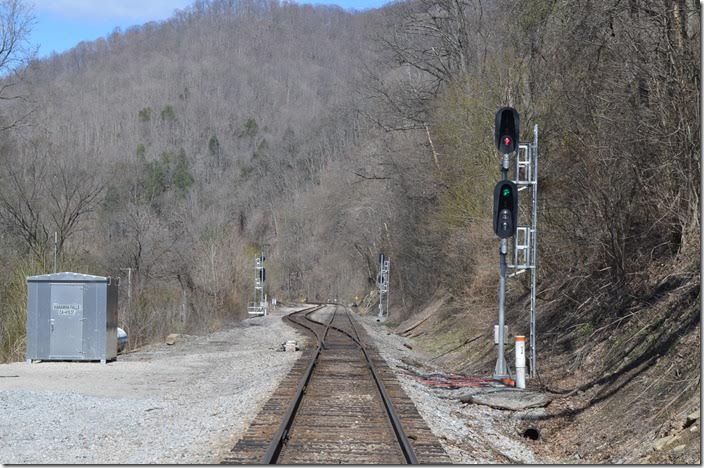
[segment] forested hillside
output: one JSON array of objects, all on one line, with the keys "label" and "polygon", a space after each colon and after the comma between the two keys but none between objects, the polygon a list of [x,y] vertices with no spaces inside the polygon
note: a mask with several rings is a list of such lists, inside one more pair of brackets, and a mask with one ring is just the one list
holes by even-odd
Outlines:
[{"label": "forested hillside", "polygon": [[[135,347],[174,331],[201,331],[243,316],[251,294],[254,254],[267,251],[269,297],[352,300],[373,290],[379,251],[391,257],[392,319],[397,323],[418,312],[430,299],[441,300],[445,316],[437,319],[428,347],[489,330],[495,319],[497,243],[491,229],[491,196],[500,163],[493,145],[493,117],[498,106],[511,105],[520,111],[524,139],[536,123],[540,125],[539,322],[542,349],[550,348],[544,377],[568,363],[584,375],[575,381],[588,391],[603,374],[617,377],[651,364],[699,332],[700,234],[699,86],[700,4],[694,0],[573,2],[566,0],[414,0],[394,2],[381,9],[362,12],[260,0],[199,0],[167,21],[131,28],[43,60],[26,59],[23,28],[14,28],[15,47],[2,56],[2,163],[0,167],[0,358],[23,358],[25,276],[52,271],[54,231],[58,233],[58,269],[122,277],[120,321]],[[490,364],[486,348],[458,348],[448,365],[485,370]],[[509,283],[509,305],[516,330],[525,325],[525,282]],[[2,1],[3,24],[30,25],[19,0]],[[126,302],[125,267],[135,271],[132,305]],[[672,402],[675,407],[699,391],[698,382]],[[696,359],[683,362],[681,373],[699,375]],[[572,360],[575,350],[600,362]],[[480,357],[468,366],[467,352]]]},{"label": "forested hillside", "polygon": [[[323,200],[309,200],[315,188],[324,185],[359,136],[360,118],[353,110],[353,79],[364,60],[365,24],[338,8],[315,8],[264,2],[222,2],[199,2],[165,22],[129,29],[45,60],[32,61],[17,85],[27,100],[6,109],[11,118],[33,112],[8,134],[3,163],[2,219],[9,236],[4,237],[5,275],[13,280],[9,288],[21,288],[24,275],[51,269],[54,230],[59,232],[59,270],[75,270],[124,277],[121,268],[133,267],[136,279],[132,311],[128,310],[123,280],[122,320],[137,344],[177,329],[194,330],[217,325],[220,319],[241,317],[249,297],[254,253],[269,244],[271,294],[280,290],[289,271],[305,271],[307,285],[316,277],[325,280],[330,267],[346,285],[355,267],[341,257],[326,260],[329,252],[341,250],[327,222],[339,224],[336,205]],[[317,231],[324,241],[316,252],[311,234]],[[328,291],[333,280],[326,280],[318,288]],[[23,314],[21,301],[16,301],[17,315]]]}]

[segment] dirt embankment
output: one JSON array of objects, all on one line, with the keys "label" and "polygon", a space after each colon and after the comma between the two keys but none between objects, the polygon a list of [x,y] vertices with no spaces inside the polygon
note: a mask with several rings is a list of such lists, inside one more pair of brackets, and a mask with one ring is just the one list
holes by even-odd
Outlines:
[{"label": "dirt embankment", "polygon": [[[528,442],[537,458],[572,463],[700,463],[700,423],[693,415],[700,407],[701,364],[700,359],[700,280],[698,266],[692,265],[675,273],[652,274],[657,279],[643,285],[643,294],[621,300],[615,311],[603,304],[577,304],[568,308],[538,301],[538,378],[528,380],[528,388],[544,392],[552,397],[552,402],[531,423],[540,433],[540,440]],[[400,323],[390,320],[386,325],[414,347],[428,353],[430,362],[446,371],[478,376],[491,376],[495,360],[493,329],[497,313],[496,305],[485,301],[463,302],[440,292],[422,310]],[[528,335],[528,305],[524,291],[515,287],[509,294],[507,357],[512,368],[514,335]],[[504,410],[504,418],[508,421],[516,415]]]}]

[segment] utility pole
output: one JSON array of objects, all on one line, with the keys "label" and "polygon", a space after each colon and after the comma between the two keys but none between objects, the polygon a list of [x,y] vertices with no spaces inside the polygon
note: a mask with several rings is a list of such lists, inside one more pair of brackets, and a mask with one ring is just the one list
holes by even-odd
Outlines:
[{"label": "utility pole", "polygon": [[119,270],[123,271],[127,271],[128,279],[128,289],[127,293],[128,297],[128,313],[132,314],[131,313],[132,293],[132,279],[131,281],[132,274],[132,270],[131,266],[126,268],[122,268]]},{"label": "utility pole", "polygon": [[53,272],[57,274],[57,264],[58,244],[58,236],[56,230],[54,233],[54,251],[53,268]]}]

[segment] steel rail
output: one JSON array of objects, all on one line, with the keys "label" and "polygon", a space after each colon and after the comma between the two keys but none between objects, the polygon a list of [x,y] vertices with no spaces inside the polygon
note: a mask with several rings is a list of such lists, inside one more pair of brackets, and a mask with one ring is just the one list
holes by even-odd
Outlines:
[{"label": "steel rail", "polygon": [[308,320],[326,327],[322,339],[318,333],[313,328],[291,319],[288,319],[312,331],[318,340],[318,346],[309,364],[299,382],[299,384],[279,427],[273,437],[261,461],[262,464],[275,464],[286,441],[290,429],[292,425],[306,389],[315,368],[331,323],[334,319],[337,312],[337,305],[328,324],[324,324],[307,317],[314,312],[321,309],[323,305],[312,308],[297,312],[294,314],[304,314]]},{"label": "steel rail", "polygon": [[320,323],[309,318],[308,316],[314,312],[321,309],[324,305],[317,305],[317,306],[299,311],[295,312],[284,317],[287,320],[293,323],[309,330],[315,335],[318,342],[323,344],[323,349],[325,349],[324,342],[324,338],[319,335],[318,331],[307,325],[305,323],[294,320],[292,316],[295,314],[304,314],[307,319],[312,322],[325,326],[325,324]]},{"label": "steel rail", "polygon": [[[360,348],[367,362],[367,366],[375,382],[400,447],[406,460],[407,464],[418,464],[417,458],[410,442],[408,438],[403,430],[402,425],[395,411],[390,397],[386,391],[385,387],[365,347],[360,341],[358,332],[346,307],[345,308],[346,314],[356,338],[348,332],[331,324],[332,320],[327,324],[328,329],[332,328],[350,337]],[[322,323],[309,318],[312,321],[321,325],[326,325]]]}]

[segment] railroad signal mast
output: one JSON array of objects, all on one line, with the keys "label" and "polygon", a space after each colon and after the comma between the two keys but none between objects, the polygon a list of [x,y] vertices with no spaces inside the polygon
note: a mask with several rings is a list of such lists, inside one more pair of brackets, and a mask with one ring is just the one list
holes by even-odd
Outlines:
[{"label": "railroad signal mast", "polygon": [[262,252],[255,259],[255,270],[254,293],[253,301],[248,307],[248,315],[268,315],[268,302],[265,290],[266,275],[265,262],[266,258]]},{"label": "railroad signal mast", "polygon": [[379,305],[378,320],[381,320],[387,317],[389,312],[388,308],[389,302],[389,284],[390,260],[385,257],[383,253],[380,253],[379,258],[380,269],[377,278],[377,287],[379,291]]},{"label": "railroad signal mast", "polygon": [[[519,142],[519,113],[511,107],[503,107],[497,111],[495,123],[495,143],[498,150],[502,155],[501,164],[501,179],[494,188],[493,225],[494,231],[500,240],[499,253],[499,320],[495,335],[498,347],[494,378],[500,379],[509,377],[510,372],[507,366],[504,353],[505,343],[505,287],[508,267],[514,270],[509,277],[515,277],[527,271],[531,271],[530,326],[529,350],[530,376],[534,378],[537,368],[536,331],[536,294],[537,224],[538,154],[538,125],[534,126],[533,142]],[[527,190],[530,195],[530,208],[527,214],[523,211],[523,217],[518,202],[519,192]],[[509,180],[510,154],[515,152],[514,180]],[[507,264],[508,238],[512,238],[512,264]]]},{"label": "railroad signal mast", "polygon": [[537,231],[538,185],[538,125],[535,123],[533,130],[533,142],[521,142],[516,155],[514,181],[524,200],[527,195],[530,199],[530,203],[524,203],[519,208],[517,229],[513,241],[512,261],[508,266],[514,271],[508,277],[516,277],[528,271],[530,272],[530,327],[528,347],[529,377],[536,377],[537,365],[536,295],[537,291]]}]

